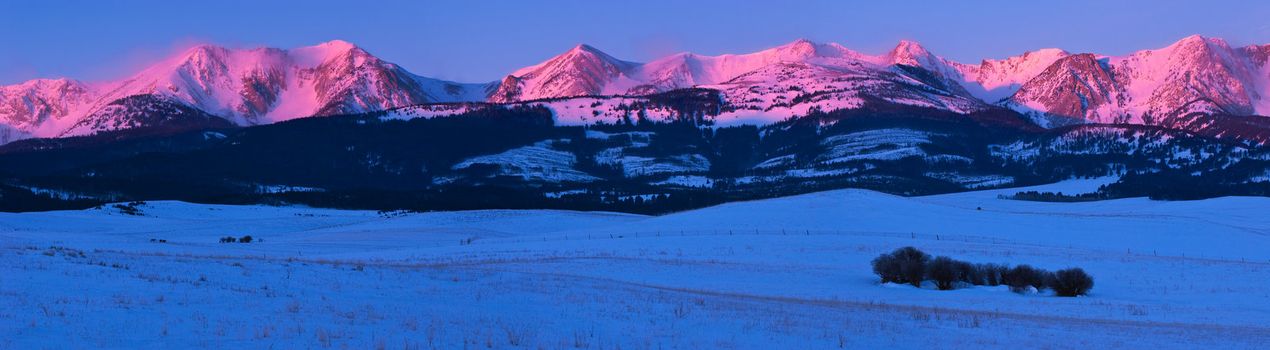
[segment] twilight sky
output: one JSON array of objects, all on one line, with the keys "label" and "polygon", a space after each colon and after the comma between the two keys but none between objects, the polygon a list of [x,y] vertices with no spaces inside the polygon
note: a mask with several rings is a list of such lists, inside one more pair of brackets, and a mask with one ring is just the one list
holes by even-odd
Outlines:
[{"label": "twilight sky", "polygon": [[310,45],[333,39],[344,39],[420,75],[465,82],[491,81],[569,49],[577,43],[587,43],[623,60],[642,61],[685,50],[703,54],[745,53],[783,44],[801,37],[822,42],[836,42],[866,53],[882,53],[901,39],[916,40],[938,55],[965,62],[1004,57],[1048,46],[1074,51],[1118,55],[1142,49],[1161,47],[1190,34],[1221,37],[1236,45],[1270,42],[1270,1],[1056,1],[1045,5],[1037,1],[742,1],[738,0],[544,1],[261,1],[178,1],[164,0],[92,1],[15,0],[0,2],[0,84],[10,84],[34,78],[65,76],[89,81],[124,77],[159,59],[199,42],[244,48],[263,46],[286,48]]}]

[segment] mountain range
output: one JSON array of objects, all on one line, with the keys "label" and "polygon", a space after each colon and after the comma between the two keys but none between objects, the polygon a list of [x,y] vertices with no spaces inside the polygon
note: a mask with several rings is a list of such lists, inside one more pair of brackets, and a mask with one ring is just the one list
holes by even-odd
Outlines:
[{"label": "mountain range", "polygon": [[[397,65],[382,60],[347,42],[332,41],[315,46],[286,50],[267,48],[236,50],[208,45],[197,46],[122,80],[96,83],[89,83],[68,79],[40,79],[0,88],[0,120],[11,129],[36,137],[56,137],[88,135],[103,131],[140,127],[154,127],[179,122],[173,118],[141,118],[150,115],[146,110],[165,110],[161,106],[181,106],[214,116],[234,125],[244,126],[266,124],[301,117],[356,113],[424,103],[481,99],[480,87],[416,76]],[[139,96],[146,96],[146,103],[128,103]]]},{"label": "mountain range", "polygon": [[87,83],[68,79],[34,80],[0,89],[0,212],[84,208],[113,202],[170,199],[204,203],[298,204],[339,208],[437,210],[509,208],[546,208],[663,213],[720,203],[843,188],[867,188],[906,196],[1039,184],[1080,177],[1111,177],[1117,180],[1089,194],[1018,193],[1015,200],[1078,201],[1133,197],[1172,199],[1270,195],[1270,74],[1267,46],[1232,47],[1220,39],[1192,36],[1160,49],[1111,56],[1046,49],[971,64],[945,59],[908,40],[879,55],[862,53],[837,44],[801,40],[753,53],[709,56],[681,52],[644,63],[621,60],[588,45],[578,45],[557,56],[486,83],[461,83],[419,76],[347,42],[335,41],[297,49],[194,47],[119,81]]},{"label": "mountain range", "polygon": [[[262,125],[303,117],[361,113],[407,107],[429,109],[428,117],[448,114],[435,110],[467,111],[472,103],[495,105],[536,103],[554,110],[563,123],[617,122],[629,112],[613,113],[613,107],[648,95],[690,88],[718,91],[721,103],[701,119],[715,125],[749,124],[768,125],[818,111],[856,110],[873,101],[937,109],[963,115],[1003,107],[1020,113],[1039,126],[1047,128],[1083,123],[1151,125],[1258,143],[1265,142],[1266,115],[1270,115],[1270,44],[1233,47],[1221,39],[1191,36],[1163,48],[1116,56],[1042,49],[1003,59],[986,59],[972,65],[937,56],[915,42],[903,41],[887,52],[874,55],[858,52],[838,44],[799,40],[759,52],[710,56],[682,52],[643,63],[621,60],[588,45],[579,45],[544,62],[514,71],[498,82],[460,83],[419,76],[347,42],[338,40],[296,49],[230,49],[208,45],[196,46],[119,81],[88,83],[70,79],[41,79],[0,87],[0,144],[20,139],[90,135],[105,131],[139,128],[189,129],[201,127]],[[565,112],[557,100],[584,98],[590,103]]]}]

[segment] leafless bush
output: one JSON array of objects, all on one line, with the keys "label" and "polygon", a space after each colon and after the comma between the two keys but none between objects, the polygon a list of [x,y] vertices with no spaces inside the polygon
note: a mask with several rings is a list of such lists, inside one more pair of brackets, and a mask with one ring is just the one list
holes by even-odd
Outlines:
[{"label": "leafless bush", "polygon": [[891,282],[896,283],[908,283],[919,287],[926,273],[926,266],[931,256],[913,247],[905,247],[896,250],[889,254],[884,254],[874,259],[872,263],[874,272],[881,278],[883,283]]},{"label": "leafless bush", "polygon": [[1053,279],[1050,280],[1050,286],[1058,296],[1072,297],[1086,294],[1093,286],[1094,282],[1092,277],[1079,268],[1071,268],[1057,271]]}]

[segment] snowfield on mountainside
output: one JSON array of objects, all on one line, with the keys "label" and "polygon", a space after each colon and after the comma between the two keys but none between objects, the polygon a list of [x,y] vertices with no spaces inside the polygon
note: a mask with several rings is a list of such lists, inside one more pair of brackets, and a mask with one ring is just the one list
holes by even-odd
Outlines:
[{"label": "snowfield on mountainside", "polygon": [[[841,190],[729,204],[660,216],[543,210],[494,210],[420,213],[356,211],[294,207],[208,205],[161,201],[83,210],[0,215],[0,349],[81,348],[675,349],[870,348],[1262,348],[1270,339],[1270,290],[1263,284],[1270,276],[1270,198],[1236,197],[1170,202],[1139,198],[1075,203],[1026,202],[998,198],[1024,190],[1087,193],[1110,180],[1093,178],[1041,186],[905,198],[864,190]],[[1049,292],[1019,294],[1002,287],[966,287],[951,291],[881,283],[869,265],[874,256],[905,246],[976,263],[1028,264],[1050,270],[1081,266],[1097,282],[1088,296],[1064,299]],[[221,237],[252,235],[252,243],[219,243]]]}]

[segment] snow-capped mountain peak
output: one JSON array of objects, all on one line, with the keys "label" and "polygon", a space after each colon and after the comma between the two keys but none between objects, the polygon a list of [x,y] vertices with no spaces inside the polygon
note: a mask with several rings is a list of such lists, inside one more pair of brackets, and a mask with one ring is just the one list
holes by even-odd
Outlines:
[{"label": "snow-capped mountain peak", "polygon": [[906,40],[901,40],[894,48],[885,55],[887,64],[901,64],[913,66],[924,67],[933,65],[937,63],[942,64],[942,62],[936,62],[937,58],[917,42]]},{"label": "snow-capped mountain peak", "polygon": [[793,62],[802,62],[810,59],[819,58],[841,58],[854,56],[856,53],[836,43],[818,43],[804,38],[800,38],[790,43],[768,50],[760,51],[757,55],[764,56],[770,60]]},{"label": "snow-capped mountain peak", "polygon": [[313,67],[333,58],[346,54],[352,51],[359,51],[359,54],[364,54],[369,55],[369,53],[352,43],[341,40],[332,40],[315,45],[287,50],[291,60],[297,65],[303,67]]},{"label": "snow-capped mountain peak", "polygon": [[606,86],[619,80],[639,64],[619,60],[589,45],[579,44],[565,52],[538,64],[520,69],[505,78],[489,99],[494,102],[508,102],[546,98],[591,95],[597,95],[603,93]]},{"label": "snow-capped mountain peak", "polygon": [[982,100],[991,103],[999,101],[1013,94],[1022,85],[1042,72],[1056,61],[1069,55],[1066,51],[1058,49],[1041,49],[1002,59],[984,59],[977,65],[955,64],[957,70],[960,74],[963,86],[972,94]]},{"label": "snow-capped mountain peak", "polygon": [[339,52],[347,51],[353,49],[360,49],[358,46],[350,42],[338,39],[334,39],[310,47],[308,48],[313,48],[327,50],[333,50]]},{"label": "snow-capped mountain peak", "polygon": [[[89,101],[94,90],[92,86],[76,80],[60,78],[58,79],[37,79],[10,86],[0,86],[0,124],[6,124],[14,133],[31,134],[42,134],[51,133],[74,122],[73,118],[67,118],[76,112],[79,107]],[[18,136],[10,136],[10,140]]]},{"label": "snow-capped mountain peak", "polygon": [[1038,120],[1044,126],[1078,123],[1084,117],[1114,121],[1119,117],[1117,108],[1124,104],[1124,94],[1118,89],[1112,71],[1093,54],[1075,54],[1060,58],[1035,77],[1027,81],[1010,99],[1010,103],[1026,110],[1044,111],[1052,117]]},{"label": "snow-capped mountain peak", "polygon": [[909,40],[900,40],[894,48],[883,55],[874,58],[874,62],[887,66],[899,65],[923,68],[952,82],[964,81],[964,77],[970,66],[945,59],[932,53],[919,43]]},{"label": "snow-capped mountain peak", "polygon": [[1229,48],[1229,44],[1223,39],[1219,38],[1207,37],[1198,34],[1194,34],[1189,36],[1185,37],[1166,47],[1160,50],[1170,51],[1177,50],[1193,50],[1202,47],[1206,48],[1211,46],[1221,48]]},{"label": "snow-capped mountain peak", "polygon": [[620,65],[621,61],[587,44],[577,44],[568,50],[549,59],[539,64],[519,69],[509,75],[520,77],[528,76],[545,69],[558,68],[562,66],[572,66],[590,64],[603,64]]}]

